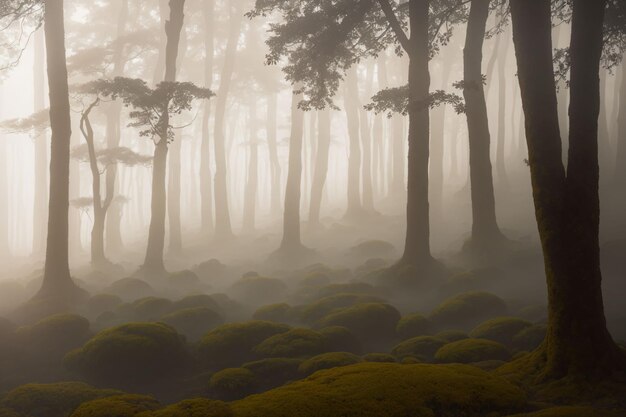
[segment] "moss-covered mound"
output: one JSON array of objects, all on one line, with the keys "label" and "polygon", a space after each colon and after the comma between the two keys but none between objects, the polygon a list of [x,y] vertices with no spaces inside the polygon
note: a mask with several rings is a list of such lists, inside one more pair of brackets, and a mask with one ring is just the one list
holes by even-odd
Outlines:
[{"label": "moss-covered mound", "polygon": [[195,341],[201,338],[205,333],[218,326],[223,324],[224,320],[220,314],[209,308],[203,307],[198,307],[194,308],[189,308],[173,312],[162,317],[161,320],[174,328],[180,333],[184,335],[191,341]]},{"label": "moss-covered mound", "polygon": [[124,394],[88,401],[82,404],[71,414],[71,417],[133,417],[142,412],[155,410],[161,406],[153,397],[142,395]]},{"label": "moss-covered mound", "polygon": [[429,361],[433,359],[435,354],[446,342],[443,340],[433,336],[419,336],[404,341],[398,344],[392,349],[392,353],[396,358],[401,359],[408,357],[413,357],[420,360]]},{"label": "moss-covered mound", "polygon": [[122,387],[133,386],[140,383],[150,382],[157,379],[170,376],[185,367],[187,355],[184,340],[174,329],[164,323],[129,323],[100,332],[82,347],[68,354],[65,360],[66,366],[70,369],[78,372],[90,380],[105,384]]},{"label": "moss-covered mound", "polygon": [[266,339],[277,334],[286,332],[291,328],[287,325],[264,321],[251,321],[239,323],[231,323],[220,326],[206,334],[201,340],[198,347],[199,354],[205,366],[212,368],[218,369],[237,366],[245,362],[257,359],[257,355],[253,352],[253,348]]},{"label": "moss-covered mound", "polygon": [[536,324],[529,327],[523,329],[515,335],[512,339],[512,346],[516,349],[522,351],[531,351],[538,347],[542,343],[545,338],[547,330],[547,326],[543,324]]},{"label": "moss-covered mound", "polygon": [[257,309],[253,315],[253,319],[258,320],[270,321],[274,322],[283,323],[293,323],[294,319],[293,308],[289,304],[283,303],[276,304],[272,304],[260,307],[261,308]]},{"label": "moss-covered mound", "polygon": [[438,333],[434,336],[445,341],[448,343],[468,338],[469,337],[465,332],[457,330],[447,330]]},{"label": "moss-covered mound", "polygon": [[447,344],[439,349],[435,354],[435,358],[438,362],[445,363],[472,363],[493,360],[498,360],[505,361],[511,358],[510,351],[503,345],[494,341],[483,339],[465,339]]},{"label": "moss-covered mound", "polygon": [[319,271],[315,271],[309,273],[302,277],[298,284],[301,287],[322,287],[330,284],[331,280],[327,274],[323,272]]},{"label": "moss-covered mound", "polygon": [[403,316],[397,324],[396,331],[399,337],[403,339],[426,335],[431,335],[433,331],[433,327],[429,319],[418,313]]},{"label": "moss-covered mound", "polygon": [[518,333],[527,328],[532,326],[531,322],[515,317],[502,317],[488,320],[475,327],[470,333],[470,337],[484,339],[492,340],[508,346],[511,346],[513,339]]},{"label": "moss-covered mound", "polygon": [[365,258],[380,257],[385,257],[392,256],[395,251],[394,245],[388,242],[381,240],[369,240],[358,244],[349,249],[349,253],[354,256]]},{"label": "moss-covered mound", "polygon": [[229,401],[245,397],[251,394],[257,389],[258,382],[253,372],[245,368],[226,368],[214,374],[210,379],[209,388],[218,398]]},{"label": "moss-covered mound", "polygon": [[130,301],[151,295],[155,292],[150,285],[144,281],[136,278],[124,278],[114,282],[103,291],[106,293],[116,295],[125,300]]},{"label": "moss-covered mound", "polygon": [[215,311],[219,311],[220,307],[218,303],[212,296],[205,294],[199,294],[187,296],[179,300],[174,302],[172,306],[173,311],[186,309],[193,308],[197,308],[202,307],[211,309]]},{"label": "moss-covered mound", "polygon": [[51,361],[57,361],[63,358],[66,353],[82,345],[90,336],[90,324],[88,320],[81,316],[73,314],[58,314],[44,319],[31,326],[22,327],[17,330],[17,334],[24,346],[30,351]]},{"label": "moss-covered mound", "polygon": [[303,361],[295,358],[270,358],[246,363],[241,367],[251,371],[255,376],[259,384],[259,390],[267,390],[280,386],[292,380],[298,379],[302,376],[299,370],[299,367]]},{"label": "moss-covered mound", "polygon": [[320,333],[310,329],[302,328],[296,328],[270,337],[255,347],[253,350],[259,357],[269,358],[274,357],[274,358],[305,357],[316,355],[327,351],[326,338]]},{"label": "moss-covered mound", "polygon": [[470,328],[488,319],[504,315],[507,309],[506,305],[502,299],[490,293],[482,292],[468,292],[448,299],[441,304],[431,313],[430,318],[433,323],[442,330],[453,329],[463,329]]},{"label": "moss-covered mound", "polygon": [[357,294],[348,294],[338,294],[320,299],[312,303],[302,307],[300,310],[300,319],[303,323],[312,324],[330,313],[334,310],[351,306],[358,304],[368,303],[383,302],[380,298],[371,295]]},{"label": "moss-covered mound", "polygon": [[233,413],[229,406],[225,402],[217,400],[211,400],[203,398],[197,398],[193,399],[187,399],[158,410],[150,412],[142,412],[135,417],[232,417]]},{"label": "moss-covered mound", "polygon": [[395,363],[396,359],[393,355],[385,353],[370,353],[363,356],[363,360],[367,362],[374,362],[391,363]]},{"label": "moss-covered mound", "polygon": [[286,283],[278,279],[256,276],[246,276],[234,283],[231,287],[229,292],[237,299],[251,305],[258,305],[276,303],[284,299],[287,289]]},{"label": "moss-covered mound", "polygon": [[98,294],[91,297],[87,302],[85,307],[87,314],[92,317],[96,317],[100,315],[105,312],[113,311],[124,302],[119,296],[111,294]]},{"label": "moss-covered mound", "polygon": [[525,395],[520,389],[503,379],[491,375],[474,367],[461,365],[410,365],[371,363],[362,363],[356,365],[332,369],[320,372],[308,378],[262,394],[252,396],[233,403],[232,407],[238,417],[396,417],[400,416],[423,417],[484,417],[491,414],[499,415],[518,411],[525,403]]},{"label": "moss-covered mound", "polygon": [[343,351],[358,354],[363,350],[360,342],[356,336],[351,331],[344,327],[340,326],[331,326],[323,328],[319,331],[324,337],[328,351]]},{"label": "moss-covered mound", "polygon": [[121,394],[121,391],[98,389],[84,383],[78,382],[60,382],[62,383],[44,384],[27,384],[14,389],[5,396],[0,403],[0,407],[12,410],[22,416],[43,417],[67,417],[81,404],[88,401],[100,398]]},{"label": "moss-covered mound", "polygon": [[333,326],[339,326],[346,327],[365,344],[371,345],[382,346],[386,345],[388,341],[395,337],[395,329],[401,316],[397,309],[388,304],[378,303],[367,303],[344,308],[331,313],[323,318],[318,322],[318,326],[322,327]]},{"label": "moss-covered mound", "polygon": [[309,375],[320,370],[350,365],[361,362],[362,360],[359,356],[346,352],[331,352],[315,356],[305,361],[299,366],[299,370],[302,374]]},{"label": "moss-covered mound", "polygon": [[553,407],[530,413],[516,414],[508,417],[619,417],[624,415],[622,411],[615,411],[599,409],[591,407],[579,406],[563,406],[559,407]]},{"label": "moss-covered mound", "polygon": [[372,295],[376,293],[376,289],[372,285],[368,283],[355,281],[355,282],[344,283],[338,284],[333,284],[327,285],[321,288],[317,292],[317,298],[321,298],[328,297],[333,295],[342,294],[363,294]]},{"label": "moss-covered mound", "polygon": [[173,302],[168,299],[156,297],[146,297],[136,300],[129,304],[122,305],[117,308],[116,313],[121,316],[126,318],[131,321],[156,321],[164,315],[172,311],[173,306]]}]

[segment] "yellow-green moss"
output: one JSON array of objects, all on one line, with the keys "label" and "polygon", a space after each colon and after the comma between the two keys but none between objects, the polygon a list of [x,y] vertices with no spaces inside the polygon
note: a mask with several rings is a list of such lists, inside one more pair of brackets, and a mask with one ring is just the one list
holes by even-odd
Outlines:
[{"label": "yellow-green moss", "polygon": [[282,281],[278,279],[256,276],[247,276],[242,278],[233,284],[229,291],[237,299],[243,302],[257,305],[278,302],[283,299],[287,288],[286,284]]},{"label": "yellow-green moss", "polygon": [[203,307],[211,309],[215,311],[219,311],[220,307],[216,300],[212,296],[205,294],[199,294],[187,296],[179,300],[175,301],[172,307],[173,311],[186,309]]},{"label": "yellow-green moss", "polygon": [[348,352],[329,352],[331,353],[326,353],[315,356],[305,361],[299,366],[299,370],[302,374],[309,375],[319,370],[350,365],[363,361],[361,358]]},{"label": "yellow-green moss", "polygon": [[506,305],[502,299],[490,293],[482,292],[469,292],[452,297],[446,300],[431,312],[430,319],[434,324],[443,330],[472,327],[484,320],[503,315],[507,309]]},{"label": "yellow-green moss", "polygon": [[396,362],[396,358],[393,355],[385,353],[370,353],[363,356],[363,360],[367,362],[375,362],[392,363]]},{"label": "yellow-green moss", "polygon": [[303,361],[302,359],[290,358],[268,358],[243,364],[241,367],[252,371],[259,383],[260,390],[267,390],[284,384],[289,381],[302,378],[299,368]]},{"label": "yellow-green moss", "polygon": [[121,305],[116,309],[116,313],[133,321],[156,321],[162,316],[172,311],[173,306],[173,302],[168,299],[156,297],[147,297],[136,300],[129,304],[125,304]]},{"label": "yellow-green moss", "polygon": [[512,339],[512,345],[515,349],[523,351],[531,351],[535,349],[540,346],[544,339],[547,331],[547,326],[543,324],[536,324],[522,330],[515,335]]},{"label": "yellow-green moss", "polygon": [[306,357],[322,353],[327,351],[326,339],[321,333],[305,328],[297,328],[270,337],[259,344],[253,350],[258,356],[267,358],[274,357]]},{"label": "yellow-green moss", "polygon": [[173,327],[182,334],[186,336],[189,340],[196,341],[208,331],[222,324],[224,321],[220,314],[209,308],[203,307],[198,307],[194,308],[189,308],[173,312],[162,317],[160,320]]},{"label": "yellow-green moss", "polygon": [[289,304],[283,303],[276,304],[272,304],[260,307],[261,308],[257,309],[253,315],[253,319],[258,320],[262,320],[275,322],[282,323],[292,323],[294,319],[292,308]]},{"label": "yellow-green moss", "polygon": [[33,325],[22,327],[17,330],[17,335],[26,348],[36,354],[44,357],[49,360],[56,361],[60,361],[67,352],[79,346],[87,340],[90,336],[90,322],[84,317],[74,314],[58,314],[44,319]]},{"label": "yellow-green moss", "polygon": [[447,363],[469,363],[493,360],[500,360],[505,361],[510,359],[511,355],[507,348],[503,345],[494,341],[483,339],[465,339],[447,344],[439,349],[435,354],[435,358],[438,362]]},{"label": "yellow-green moss", "polygon": [[82,404],[71,414],[71,417],[133,417],[142,412],[156,410],[161,405],[152,397],[143,395],[123,394],[89,401]]},{"label": "yellow-green moss", "polygon": [[480,324],[471,331],[469,335],[473,338],[486,339],[495,341],[508,346],[511,346],[513,342],[513,338],[520,332],[532,326],[531,322],[515,317],[501,317],[497,318],[491,319]]},{"label": "yellow-green moss", "polygon": [[380,298],[371,295],[359,294],[337,294],[320,299],[299,309],[300,311],[300,318],[302,322],[311,324],[322,318],[337,309],[352,306],[357,304],[377,302],[383,302]]},{"label": "yellow-green moss", "polygon": [[232,400],[242,398],[252,393],[257,388],[258,382],[253,372],[245,368],[226,368],[216,373],[211,377],[209,385],[210,390],[219,398],[225,400]]},{"label": "yellow-green moss", "polygon": [[435,334],[435,338],[436,337],[445,341],[449,343],[452,342],[468,338],[469,337],[465,332],[458,330],[446,330]]},{"label": "yellow-green moss", "polygon": [[398,336],[403,339],[432,334],[432,325],[428,319],[419,313],[414,313],[402,317],[398,323],[396,329]]},{"label": "yellow-green moss", "polygon": [[515,414],[507,417],[618,417],[623,416],[626,410],[618,411],[605,410],[591,407],[567,406],[560,407],[554,407],[530,413]]},{"label": "yellow-green moss", "polygon": [[405,357],[413,357],[425,360],[432,360],[435,354],[445,343],[445,341],[433,336],[419,336],[404,341],[398,344],[392,349],[392,353],[396,358],[401,359]]},{"label": "yellow-green moss", "polygon": [[222,401],[216,400],[211,400],[203,398],[197,398],[193,399],[187,399],[155,411],[139,413],[136,417],[232,417],[233,413],[228,404]]},{"label": "yellow-green moss", "polygon": [[351,331],[344,327],[340,326],[331,326],[320,329],[319,333],[323,335],[325,339],[325,343],[327,347],[328,351],[344,351],[357,354],[362,351],[362,346],[358,339]]}]

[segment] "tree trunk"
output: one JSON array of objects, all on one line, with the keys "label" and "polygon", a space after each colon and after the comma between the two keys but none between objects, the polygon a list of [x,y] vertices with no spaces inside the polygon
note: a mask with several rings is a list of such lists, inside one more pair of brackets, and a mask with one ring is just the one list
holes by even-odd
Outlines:
[{"label": "tree trunk", "polygon": [[[210,140],[209,122],[211,111],[212,101],[205,101],[202,116],[202,141],[201,146],[200,169],[201,214],[202,234],[204,237],[208,237],[214,231],[213,208],[212,176],[211,169]],[[205,58],[204,63],[204,78],[205,88],[212,88],[213,80],[214,47],[215,0],[203,0]]]},{"label": "tree trunk", "polygon": [[62,304],[71,303],[83,294],[70,277],[69,262],[69,247],[68,234],[70,148],[71,126],[65,44],[63,1],[46,2],[44,14],[44,23],[48,78],[50,99],[50,123],[52,134],[51,143],[49,216],[45,266],[42,286],[36,297],[42,299],[49,299]]},{"label": "tree trunk", "polygon": [[245,184],[243,216],[243,231],[247,233],[252,233],[255,229],[255,224],[256,206],[258,183],[258,131],[257,120],[256,103],[252,102],[250,108],[250,119],[249,123],[250,129],[248,170]]},{"label": "tree trunk", "polygon": [[320,213],[323,194],[328,172],[329,153],[331,138],[331,117],[330,110],[326,109],[319,112],[318,119],[318,139],[313,181],[312,182],[309,215],[309,224],[314,227],[320,224]]},{"label": "tree trunk", "polygon": [[[9,203],[10,199],[9,192],[9,181],[7,166],[8,158],[5,139],[0,133],[0,199],[6,203],[0,204],[0,259],[6,259],[10,257],[9,224]],[[0,86],[0,119],[5,119],[3,111],[3,93],[1,84]]]},{"label": "tree trunk", "polygon": [[273,215],[278,215],[280,211],[280,200],[281,192],[280,188],[281,182],[281,169],[278,157],[277,140],[277,105],[278,107],[277,93],[274,92],[269,94],[267,105],[267,133],[268,149],[270,161],[270,169],[271,193],[270,210]]},{"label": "tree trunk", "polygon": [[497,225],[492,170],[490,158],[490,137],[486,102],[483,88],[482,73],[482,52],[487,18],[488,18],[490,0],[472,0],[471,7],[467,28],[466,42],[464,52],[464,87],[463,92],[465,97],[469,139],[470,171],[472,214],[473,222],[470,249],[479,253],[486,250],[495,249],[503,237]]},{"label": "tree trunk", "polygon": [[607,81],[608,71],[601,67],[599,77],[600,75],[600,109],[598,123],[598,151],[602,182],[608,177],[607,173],[611,171],[609,169],[611,162],[611,158],[612,152],[610,142],[610,138],[609,127],[607,117],[606,101],[607,91]]},{"label": "tree trunk", "polygon": [[229,2],[230,17],[229,32],[222,71],[220,79],[220,85],[217,94],[215,123],[214,128],[214,150],[216,165],[216,172],[214,181],[216,226],[215,225],[216,239],[222,241],[233,237],[229,209],[227,179],[227,162],[225,144],[225,134],[224,130],[227,101],[236,58],[237,45],[241,29],[242,15],[240,2]]},{"label": "tree trunk", "polygon": [[[34,145],[35,146],[34,173],[35,189],[33,207],[33,237],[32,254],[36,257],[43,255],[45,250],[46,228],[48,214],[46,205],[48,201],[48,146],[47,134],[43,131],[40,137],[36,138]],[[34,113],[44,110],[45,106],[45,58],[44,31],[41,29],[35,33],[34,51],[34,62],[33,69],[34,83],[33,87],[34,95]]]},{"label": "tree trunk", "polygon": [[500,186],[506,188],[508,184],[508,178],[506,168],[505,155],[506,133],[507,96],[506,91],[507,87],[506,80],[506,64],[508,60],[508,54],[510,43],[509,31],[507,31],[497,36],[504,37],[498,58],[498,123],[497,138],[496,161],[496,169],[498,181]]},{"label": "tree trunk", "polygon": [[[447,105],[442,104],[432,111],[431,131],[430,144],[429,184],[430,194],[429,199],[433,215],[438,221],[442,220],[444,175],[443,170],[444,160],[444,150],[445,126]],[[441,88],[446,91],[452,66],[449,57],[450,53],[446,51],[446,55],[443,59],[440,70],[442,77],[442,83]]]},{"label": "tree trunk", "polygon": [[[372,133],[369,114],[362,105],[359,99],[360,115],[360,127],[362,150],[362,170],[361,175],[362,181],[362,186],[363,208],[367,214],[375,212],[372,182]],[[369,100],[372,94],[372,89],[374,70],[374,66],[372,62],[368,67],[367,72],[365,95],[365,101]]]},{"label": "tree trunk", "polygon": [[624,186],[626,185],[626,62],[622,62],[621,68],[622,74],[620,88],[619,110],[618,117],[618,130],[617,145],[615,165],[615,181],[617,185]]},{"label": "tree trunk", "polygon": [[549,312],[547,337],[533,357],[542,368],[544,378],[558,378],[577,375],[588,381],[597,377],[603,378],[626,369],[626,361],[606,329],[601,289],[598,234],[599,225],[598,162],[599,66],[602,44],[602,31],[605,1],[573,0],[571,63],[570,142],[567,176],[562,161],[556,89],[553,73],[551,31],[550,1],[512,0],[511,5],[515,47],[518,65],[518,72],[523,104],[536,215],[543,249],[548,292]]},{"label": "tree trunk", "polygon": [[358,89],[358,78],[356,68],[352,67],[348,72],[345,82],[345,86],[344,105],[346,113],[348,126],[349,144],[348,176],[347,193],[347,210],[345,216],[354,218],[360,216],[362,212],[360,185],[361,156],[360,133]]},{"label": "tree trunk", "polygon": [[[384,156],[384,130],[383,114],[377,114],[374,116],[373,133],[373,164],[374,190],[375,195],[379,197],[384,194],[384,175],[385,171]],[[386,60],[386,54],[381,54],[378,59],[377,64],[377,86],[378,90],[381,90],[387,86]],[[369,101],[371,97],[367,97],[367,101]]]}]

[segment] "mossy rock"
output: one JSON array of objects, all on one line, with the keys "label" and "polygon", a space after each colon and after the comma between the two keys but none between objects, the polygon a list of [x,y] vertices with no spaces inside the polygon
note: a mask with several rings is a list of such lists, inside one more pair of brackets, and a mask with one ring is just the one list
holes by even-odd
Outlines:
[{"label": "mossy rock", "polygon": [[253,352],[253,348],[266,339],[275,335],[286,332],[291,328],[287,325],[264,321],[247,321],[249,322],[231,323],[220,326],[203,336],[199,344],[198,349],[202,362],[208,367],[218,369],[237,366],[245,362],[258,359],[257,355]]},{"label": "mossy rock", "polygon": [[211,378],[209,385],[209,389],[220,399],[230,401],[248,396],[254,392],[258,386],[258,382],[253,372],[245,368],[226,368],[214,374]]},{"label": "mossy rock", "polygon": [[340,326],[331,326],[320,329],[319,332],[325,339],[325,343],[329,351],[343,351],[358,354],[363,350],[360,342],[356,336],[347,328]]},{"label": "mossy rock", "polygon": [[191,341],[197,341],[206,333],[216,327],[224,323],[224,320],[220,314],[209,308],[203,307],[197,307],[195,308],[189,308],[173,312],[162,317],[161,321],[173,327],[180,333],[184,335]]},{"label": "mossy rock", "polygon": [[253,319],[258,320],[270,321],[280,323],[293,323],[294,319],[293,308],[289,304],[283,303],[277,303],[263,306],[256,310],[253,315]]},{"label": "mossy rock", "polygon": [[507,309],[506,305],[502,299],[490,293],[484,292],[468,292],[448,299],[442,303],[431,313],[430,318],[434,325],[442,330],[471,328],[488,319],[504,315]]},{"label": "mossy rock", "polygon": [[358,356],[348,352],[331,352],[318,355],[306,360],[299,365],[299,370],[302,374],[309,375],[321,370],[350,365],[361,362],[363,360]]},{"label": "mossy rock", "polygon": [[623,416],[626,410],[619,411],[615,410],[608,410],[585,406],[562,406],[558,407],[553,407],[534,412],[528,413],[516,414],[507,417],[618,417]]},{"label": "mossy rock", "polygon": [[71,417],[134,417],[143,412],[155,410],[160,407],[158,401],[152,397],[143,395],[124,394],[88,401],[82,404],[71,414]]},{"label": "mossy rock", "polygon": [[249,362],[241,366],[251,371],[259,382],[259,390],[268,390],[280,386],[290,381],[298,379],[302,376],[298,368],[302,364],[303,360],[295,358],[268,358],[257,361]]},{"label": "mossy rock", "polygon": [[122,305],[117,308],[116,313],[121,316],[126,317],[131,321],[156,321],[164,315],[172,311],[173,306],[173,302],[169,299],[157,297],[146,297],[136,300],[129,304]]},{"label": "mossy rock", "polygon": [[10,409],[22,416],[37,417],[68,417],[81,404],[88,401],[100,398],[121,394],[121,391],[98,389],[81,382],[60,382],[49,384],[27,384],[16,388],[9,392],[1,401],[0,406]]},{"label": "mossy rock", "polygon": [[326,338],[320,333],[310,329],[302,328],[295,328],[283,333],[277,334],[266,339],[252,350],[260,357],[267,358],[292,358],[313,356],[327,351]]},{"label": "mossy rock", "polygon": [[95,317],[99,316],[103,313],[114,310],[124,302],[119,296],[111,294],[98,294],[93,296],[87,301],[86,306],[86,311],[90,316]]},{"label": "mossy rock", "polygon": [[447,342],[434,336],[419,336],[404,341],[398,344],[392,349],[392,353],[396,358],[401,359],[405,357],[414,357],[422,360],[431,361],[434,357],[435,353]]},{"label": "mossy rock", "polygon": [[124,278],[114,282],[103,291],[106,293],[116,295],[127,301],[131,301],[154,294],[154,289],[145,281],[135,278]]},{"label": "mossy rock", "polygon": [[81,348],[69,353],[65,359],[66,366],[71,370],[78,372],[89,380],[118,387],[126,388],[172,376],[184,369],[187,359],[187,355],[184,338],[171,327],[163,323],[129,323],[102,331],[92,338]]},{"label": "mossy rock", "polygon": [[515,317],[502,317],[488,320],[475,327],[470,333],[469,336],[473,338],[485,339],[492,340],[507,346],[511,346],[514,338],[518,333],[532,326],[531,322]]},{"label": "mossy rock", "polygon": [[360,304],[334,311],[323,318],[318,323],[318,327],[337,326],[347,327],[363,344],[379,346],[385,346],[389,341],[395,337],[395,329],[401,316],[397,309],[388,304],[378,303],[369,303],[365,304]]},{"label": "mossy rock", "polygon": [[380,302],[384,301],[380,298],[372,295],[356,294],[337,294],[332,296],[326,297],[304,306],[300,310],[300,318],[303,323],[312,324],[337,309],[348,307],[358,304]]},{"label": "mossy rock", "polygon": [[481,417],[514,413],[524,407],[526,398],[523,391],[507,381],[470,366],[462,365],[409,365],[378,363],[362,363],[354,365],[321,371],[304,380],[292,383],[265,393],[248,397],[231,405],[237,417],[320,417],[396,417],[400,416],[423,417]]},{"label": "mossy rock", "polygon": [[172,306],[172,311],[194,308],[201,308],[199,307],[209,308],[215,311],[220,311],[220,306],[216,300],[212,296],[205,294],[197,294],[195,295],[190,295],[183,298],[174,302]]},{"label": "mossy rock", "polygon": [[192,399],[187,399],[155,411],[139,413],[136,417],[234,417],[233,413],[228,404],[222,401],[203,398],[196,398]]},{"label": "mossy rock", "polygon": [[287,291],[287,285],[282,281],[278,279],[256,276],[250,276],[248,277],[243,277],[232,285],[229,291],[235,298],[245,303],[252,305],[258,305],[276,303],[282,301]]},{"label": "mossy rock", "polygon": [[523,329],[512,338],[512,346],[516,349],[522,351],[531,351],[539,347],[545,338],[547,331],[547,326],[542,324],[536,324],[531,326],[530,326]]},{"label": "mossy rock", "polygon": [[45,358],[48,361],[60,361],[67,352],[80,346],[90,337],[90,322],[84,317],[74,314],[58,314],[46,318],[31,326],[27,326],[19,328],[16,333],[19,339],[28,350],[39,357]]},{"label": "mossy rock", "polygon": [[393,355],[386,353],[370,353],[363,356],[363,360],[367,362],[393,363],[397,362],[396,361],[396,359]]},{"label": "mossy rock", "polygon": [[466,339],[469,337],[465,332],[458,330],[446,330],[435,334],[435,338],[436,337],[445,341],[449,343],[460,340]]},{"label": "mossy rock", "polygon": [[426,335],[431,335],[433,331],[432,325],[428,319],[422,315],[417,313],[403,316],[398,323],[396,327],[396,331],[399,337],[403,339]]},{"label": "mossy rock", "polygon": [[435,359],[441,363],[472,363],[491,360],[497,360],[506,361],[510,359],[511,355],[508,349],[502,344],[491,340],[481,339],[466,339],[447,344],[439,349],[435,355]]}]

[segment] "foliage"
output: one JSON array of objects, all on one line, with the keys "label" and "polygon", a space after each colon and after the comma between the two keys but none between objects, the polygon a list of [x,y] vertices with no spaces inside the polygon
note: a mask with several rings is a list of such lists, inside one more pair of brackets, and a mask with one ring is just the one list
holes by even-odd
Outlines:
[{"label": "foliage", "polygon": [[319,271],[309,273],[300,280],[299,285],[303,287],[320,287],[325,286],[331,284],[331,280],[327,274]]},{"label": "foliage", "polygon": [[142,412],[158,409],[159,403],[153,397],[142,395],[124,394],[97,399],[86,402],[80,405],[71,415],[71,417],[133,417]]},{"label": "foliage", "polygon": [[50,126],[49,109],[46,108],[23,118],[10,119],[0,122],[0,126],[5,132],[10,133],[22,134],[29,133],[34,137],[38,137],[46,131]]},{"label": "foliage", "polygon": [[416,313],[405,316],[403,316],[398,323],[396,329],[397,334],[403,339],[419,336],[428,335],[432,334],[432,325],[428,319],[422,315],[417,313]]},{"label": "foliage", "polygon": [[253,393],[257,386],[257,380],[253,372],[245,368],[226,368],[214,374],[211,378],[209,386],[210,390],[214,392],[219,398],[226,400],[232,400],[244,397]]},{"label": "foliage", "polygon": [[592,417],[618,417],[622,415],[619,411],[603,410],[603,409],[586,406],[561,406],[557,407],[547,408],[539,411],[528,413],[512,415],[508,417]]},{"label": "foliage", "polygon": [[113,311],[117,307],[123,303],[122,299],[116,295],[108,294],[97,294],[91,297],[90,297],[85,306],[87,312],[93,316],[97,316],[103,313],[109,311]]},{"label": "foliage", "polygon": [[430,319],[437,326],[443,329],[465,328],[472,327],[481,322],[487,319],[503,315],[507,309],[506,304],[498,297],[490,293],[482,292],[467,292],[445,300],[435,310],[431,312]]},{"label": "foliage", "polygon": [[[143,155],[138,153],[127,147],[113,147],[97,150],[96,151],[96,156],[99,166],[103,167],[103,170],[110,166],[119,164],[127,166],[138,166],[136,165],[149,166],[152,164],[153,157],[149,155]],[[83,144],[73,148],[71,152],[72,158],[87,163],[89,162],[89,154],[87,144]]]},{"label": "foliage", "polygon": [[358,356],[348,352],[330,352],[315,356],[302,362],[299,367],[299,371],[304,374],[309,375],[323,369],[328,369],[336,367],[340,367],[350,365],[361,362],[363,360]]},{"label": "foliage", "polygon": [[270,416],[275,417],[395,417],[399,416],[478,417],[516,412],[525,405],[525,395],[520,389],[503,379],[489,374],[474,367],[463,365],[408,365],[381,363],[363,363],[354,365],[322,371],[304,380],[295,382],[265,393],[249,397],[231,404],[235,414],[240,417]]},{"label": "foliage", "polygon": [[137,417],[232,417],[233,414],[228,405],[221,401],[202,398],[195,398],[181,401],[158,410],[149,412],[143,412],[137,415]]},{"label": "foliage", "polygon": [[317,292],[317,297],[320,298],[327,297],[338,294],[367,294],[372,296],[376,293],[376,289],[370,284],[363,282],[354,281],[346,283],[326,285],[320,288]]},{"label": "foliage", "polygon": [[503,345],[497,342],[490,340],[469,338],[447,344],[439,349],[435,354],[435,358],[438,362],[449,363],[469,363],[493,360],[501,360],[505,361],[510,359],[511,355],[507,348]]},{"label": "foliage", "polygon": [[264,358],[277,357],[287,358],[296,357],[307,357],[322,353],[327,351],[326,340],[324,336],[320,333],[309,329],[301,328],[295,328],[283,333],[277,334],[268,338],[262,342],[253,349],[256,354]]},{"label": "foliage", "polygon": [[491,319],[479,325],[470,332],[469,337],[492,340],[503,344],[509,346],[511,345],[514,337],[520,332],[532,325],[530,322],[514,317],[501,317],[499,318]]},{"label": "foliage", "polygon": [[[400,87],[386,88],[375,94],[371,99],[372,101],[365,106],[365,109],[377,113],[386,113],[390,119],[395,113],[407,116],[410,110],[409,106],[410,102],[409,97],[409,85]],[[413,105],[417,108],[434,108],[445,104],[452,105],[457,114],[465,114],[465,104],[463,98],[456,94],[447,92],[443,90],[437,90],[430,93],[428,99],[423,102],[414,102]]]},{"label": "foliage", "polygon": [[445,345],[445,341],[442,340],[433,336],[419,336],[404,341],[395,346],[392,350],[392,354],[399,359],[402,359],[406,357],[414,357],[421,360],[432,360],[435,354],[441,347]]},{"label": "foliage", "polygon": [[161,321],[171,326],[190,340],[197,340],[208,331],[224,323],[224,319],[220,315],[210,308],[204,307],[197,307],[188,309],[178,310],[161,317]]}]

